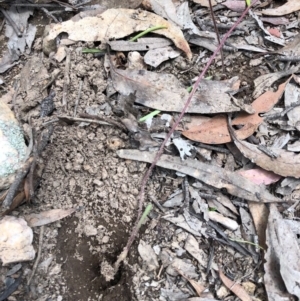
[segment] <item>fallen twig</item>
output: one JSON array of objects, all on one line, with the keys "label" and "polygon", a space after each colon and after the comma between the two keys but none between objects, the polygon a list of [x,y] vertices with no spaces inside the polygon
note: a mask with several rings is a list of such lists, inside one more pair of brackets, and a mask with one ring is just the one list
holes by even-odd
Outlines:
[{"label": "fallen twig", "polygon": [[83,118],[93,119],[96,120],[103,121],[116,126],[123,130],[127,132],[127,128],[121,123],[110,118],[103,116],[92,115],[85,113],[80,113],[79,116]]},{"label": "fallen twig", "polygon": [[158,161],[164,150],[166,144],[175,130],[179,124],[187,109],[190,104],[193,97],[201,81],[215,58],[227,39],[238,25],[243,19],[246,15],[251,7],[256,4],[258,0],[254,0],[245,10],[227,33],[225,34],[217,48],[210,58],[208,62],[196,81],[190,94],[184,105],[184,106],[179,116],[166,137],[156,155],[151,165],[145,174],[142,180],[140,192],[138,196],[138,200],[139,204],[138,214],[134,229],[131,234],[125,247],[122,252],[119,256],[115,265],[115,271],[116,273],[121,262],[125,259],[132,244],[133,243],[138,232],[138,223],[142,214],[142,210],[144,202],[145,191],[145,187],[148,180],[151,174],[153,169]]},{"label": "fallen twig", "polygon": [[[217,36],[217,39],[220,46],[220,37],[218,29],[216,22],[214,13],[213,8],[211,1],[212,0],[209,0],[209,6],[211,15],[213,22],[214,29]],[[222,67],[223,73],[225,73],[224,56],[223,50],[221,46],[220,53],[221,53]]]},{"label": "fallen twig", "polygon": [[17,35],[18,37],[22,37],[23,34],[16,23],[12,19],[5,9],[0,8],[0,10],[9,24],[10,24]]},{"label": "fallen twig", "polygon": [[69,71],[70,71],[71,57],[70,52],[67,50],[66,49],[67,53],[65,67],[64,78],[63,91],[63,95],[62,104],[65,108],[65,111],[67,108],[67,102],[68,90],[70,82]]},{"label": "fallen twig", "polygon": [[[60,116],[56,116],[58,117],[58,120],[64,121],[68,123],[79,122],[93,123],[103,125],[112,125],[110,123],[94,119],[82,118],[80,118],[64,115]],[[57,122],[57,120],[53,120],[53,122]],[[48,124],[47,122],[46,125]]]},{"label": "fallen twig", "polygon": [[82,88],[83,84],[83,80],[80,80],[79,82],[79,86],[78,93],[75,104],[74,113],[74,117],[76,116],[77,112],[77,110],[79,102],[81,95]]},{"label": "fallen twig", "polygon": [[28,280],[27,285],[29,286],[32,279],[35,273],[41,257],[42,247],[43,241],[44,229],[44,225],[42,225],[40,229],[39,241],[39,245],[37,257],[33,267],[32,272]]}]

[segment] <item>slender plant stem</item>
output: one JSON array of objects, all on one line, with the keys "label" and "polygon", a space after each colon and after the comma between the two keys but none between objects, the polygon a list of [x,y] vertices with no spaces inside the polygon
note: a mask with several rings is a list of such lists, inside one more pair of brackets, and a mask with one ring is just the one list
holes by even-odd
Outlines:
[{"label": "slender plant stem", "polygon": [[224,44],[227,39],[246,15],[251,7],[259,0],[256,0],[251,3],[251,5],[247,7],[240,17],[226,34],[225,34],[217,48],[210,58],[208,62],[196,81],[190,94],[184,105],[184,106],[178,118],[172,127],[157,153],[151,165],[147,171],[142,179],[140,192],[138,197],[139,205],[138,214],[135,226],[128,240],[127,244],[122,253],[126,253],[127,254],[138,232],[138,223],[141,217],[144,202],[145,192],[145,187],[148,180],[161,155],[162,155],[164,148],[167,142],[180,122],[188,107],[191,102],[194,95],[202,79],[218,53]]},{"label": "slender plant stem", "polygon": [[[220,44],[220,36],[217,26],[214,13],[212,5],[211,0],[209,0],[210,13],[211,13],[212,18],[215,32],[217,36],[218,42],[219,46]],[[223,73],[225,73],[224,56],[223,49],[221,48],[220,50],[222,63],[222,67]]]}]

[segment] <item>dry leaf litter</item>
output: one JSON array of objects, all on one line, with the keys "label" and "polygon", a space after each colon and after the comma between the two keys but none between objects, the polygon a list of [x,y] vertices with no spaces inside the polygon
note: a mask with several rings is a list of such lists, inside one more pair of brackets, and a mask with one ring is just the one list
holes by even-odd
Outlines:
[{"label": "dry leaf litter", "polygon": [[[0,176],[1,189],[7,189],[23,166],[24,157],[33,166],[15,191],[16,196],[10,208],[6,208],[6,194],[1,196],[6,215],[0,219],[0,300],[164,300],[289,300],[299,298],[299,232],[299,93],[299,4],[297,0],[290,0],[285,3],[258,2],[229,38],[223,48],[224,70],[220,53],[194,95],[190,107],[168,143],[146,186],[146,204],[154,204],[126,258],[115,274],[113,264],[126,245],[135,223],[141,179],[181,110],[189,94],[188,90],[219,44],[210,13],[208,0],[180,1],[163,0],[129,1],[38,1],[30,8],[0,1],[6,24],[1,28],[1,113],[6,112],[0,121],[1,145],[10,147],[0,156],[7,169]],[[245,1],[212,1],[218,30],[222,37],[246,7]],[[154,25],[163,27],[133,42],[127,38]],[[97,48],[109,44],[110,51],[99,56],[83,53],[84,48]],[[138,122],[139,118],[154,110],[162,111],[145,122]],[[16,162],[6,162],[12,153],[19,155]],[[14,129],[10,135],[5,130],[8,126]]]}]

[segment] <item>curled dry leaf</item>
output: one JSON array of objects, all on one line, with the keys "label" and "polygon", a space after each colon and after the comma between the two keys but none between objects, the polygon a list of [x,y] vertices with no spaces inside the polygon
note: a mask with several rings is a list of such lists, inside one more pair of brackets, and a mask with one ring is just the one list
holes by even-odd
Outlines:
[{"label": "curled dry leaf", "polygon": [[290,23],[289,19],[288,19],[284,17],[260,17],[261,21],[275,25],[286,25]]},{"label": "curled dry leaf", "polygon": [[[167,155],[162,155],[158,161],[157,166],[177,171],[191,176],[202,181],[203,182],[218,189],[225,188],[229,194],[248,200],[258,202],[280,202],[281,200],[272,195],[263,187],[256,185],[250,181],[234,173],[213,165],[204,163],[190,159],[183,161],[180,158]],[[156,154],[154,153],[144,151],[124,149],[117,151],[117,155],[121,158],[152,163]]]},{"label": "curled dry leaf", "polygon": [[[275,104],[279,101],[284,91],[286,86],[290,79],[279,86],[277,92],[268,91],[263,94],[255,100],[252,104],[253,109],[255,110],[255,114],[250,115],[246,113],[239,113],[237,117],[232,121],[232,125],[244,125],[241,129],[234,131],[239,139],[244,139],[250,136],[255,132],[257,128],[263,121],[263,119],[259,114],[267,112],[273,108]],[[182,132],[182,134],[191,140],[209,144],[221,144],[230,142],[231,138],[227,126],[227,117],[224,115],[219,115],[212,118],[208,121],[201,124],[199,126],[191,127],[187,130]]]},{"label": "curled dry leaf", "polygon": [[226,287],[232,291],[235,295],[243,301],[252,301],[252,299],[241,285],[235,282],[234,282],[224,275],[220,269],[219,271],[219,276],[222,281]]},{"label": "curled dry leaf", "polygon": [[36,214],[30,214],[24,217],[30,227],[33,227],[45,225],[54,222],[63,218],[75,212],[77,210],[75,209],[51,209],[53,210],[46,211]]},{"label": "curled dry leaf", "polygon": [[249,210],[250,212],[255,226],[256,232],[258,236],[259,245],[264,249],[266,249],[266,243],[265,245],[266,238],[265,240],[266,236],[265,234],[267,225],[268,214],[268,210],[266,205],[252,202],[248,202]]},{"label": "curled dry leaf", "polygon": [[276,16],[280,16],[289,14],[296,11],[300,10],[300,1],[298,0],[288,0],[288,2],[281,6],[276,8],[263,10],[262,13],[265,15]]},{"label": "curled dry leaf", "polygon": [[192,58],[192,54],[188,44],[183,35],[182,31],[176,26],[170,23],[161,17],[147,11],[127,9],[109,9],[101,14],[94,17],[86,17],[76,22],[70,20],[60,23],[50,25],[46,30],[48,32],[43,41],[43,50],[48,55],[51,51],[55,51],[55,39],[60,33],[65,32],[69,34],[69,39],[76,41],[83,41],[90,42],[97,41],[106,42],[110,39],[119,39],[139,31],[143,31],[154,26],[164,26],[167,28],[154,31],[157,34],[163,35],[173,41],[175,45],[185,53],[190,60]]},{"label": "curled dry leaf", "polygon": [[[181,112],[188,97],[189,93],[174,75],[170,74],[159,73],[143,70],[125,70],[117,69],[111,66],[111,75],[114,88],[123,95],[135,94],[135,102],[154,109],[162,111],[177,112]],[[190,113],[202,113],[206,114],[226,112],[233,112],[240,111],[240,108],[231,102],[230,96],[227,92],[231,90],[237,90],[239,87],[239,79],[235,77],[227,81],[222,81],[202,80],[197,91],[194,96],[190,105],[186,111]]]},{"label": "curled dry leaf", "polygon": [[257,146],[247,142],[239,140],[235,137],[233,137],[235,144],[245,157],[251,160],[252,162],[266,170],[271,171],[279,175],[284,176],[289,176],[297,178],[300,178],[300,155],[297,155],[294,153],[280,149],[276,150],[277,157],[273,158],[269,156],[260,150]]},{"label": "curled dry leaf", "polygon": [[176,12],[176,8],[172,0],[143,0],[142,5],[148,10],[150,10],[154,12],[158,15],[166,19],[171,22],[180,26],[182,25],[179,20]]},{"label": "curled dry leaf", "polygon": [[254,80],[255,89],[253,93],[253,97],[256,98],[263,94],[265,90],[266,91],[269,90],[272,84],[279,79],[291,75],[291,74],[299,72],[299,66],[295,66],[295,67],[290,68],[287,70],[271,73],[265,74],[260,76]]}]

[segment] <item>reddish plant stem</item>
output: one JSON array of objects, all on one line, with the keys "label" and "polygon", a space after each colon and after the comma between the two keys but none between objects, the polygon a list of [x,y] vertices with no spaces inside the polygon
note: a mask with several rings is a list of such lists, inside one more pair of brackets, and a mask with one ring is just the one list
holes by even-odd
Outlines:
[{"label": "reddish plant stem", "polygon": [[139,203],[139,207],[137,219],[133,230],[125,248],[127,252],[130,248],[138,232],[138,228],[137,226],[141,216],[144,202],[145,191],[145,187],[148,180],[161,155],[162,155],[164,148],[167,142],[180,122],[187,109],[190,104],[193,97],[201,81],[218,53],[224,44],[227,39],[243,19],[250,9],[258,0],[254,0],[249,7],[247,7],[240,17],[234,24],[231,28],[224,36],[220,42],[217,48],[210,58],[208,62],[196,81],[190,94],[178,118],[172,127],[157,153],[151,165],[145,174],[142,180],[140,192],[138,198]]},{"label": "reddish plant stem", "polygon": [[[220,37],[216,22],[216,21],[211,0],[209,0],[209,5],[212,18],[215,32],[217,36],[218,42],[219,46],[220,44]],[[221,46],[220,53],[221,53],[222,67],[223,73],[225,73],[224,57],[224,53],[222,48]]]}]

